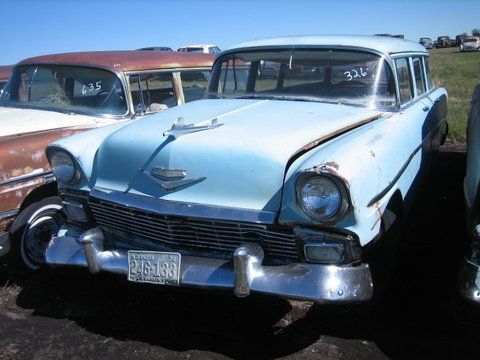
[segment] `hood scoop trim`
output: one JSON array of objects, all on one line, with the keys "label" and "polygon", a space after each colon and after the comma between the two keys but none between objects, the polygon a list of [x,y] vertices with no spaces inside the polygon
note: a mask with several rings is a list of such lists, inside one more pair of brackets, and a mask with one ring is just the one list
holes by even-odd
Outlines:
[{"label": "hood scoop trim", "polygon": [[179,117],[172,126],[171,129],[164,132],[162,136],[168,137],[172,137],[176,139],[181,136],[192,133],[202,131],[214,129],[219,127],[223,125],[218,123],[218,119],[216,118],[195,124],[184,124],[183,117]]}]

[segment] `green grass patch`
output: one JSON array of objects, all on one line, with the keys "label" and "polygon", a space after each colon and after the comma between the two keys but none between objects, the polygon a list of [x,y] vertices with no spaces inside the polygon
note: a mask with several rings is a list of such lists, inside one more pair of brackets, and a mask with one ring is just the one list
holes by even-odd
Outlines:
[{"label": "green grass patch", "polygon": [[430,66],[433,80],[436,85],[445,87],[448,92],[448,110],[449,138],[456,140],[465,140],[467,120],[471,97],[475,86],[480,83],[480,52],[464,53],[460,53],[457,47],[447,49],[435,49],[431,51]]}]

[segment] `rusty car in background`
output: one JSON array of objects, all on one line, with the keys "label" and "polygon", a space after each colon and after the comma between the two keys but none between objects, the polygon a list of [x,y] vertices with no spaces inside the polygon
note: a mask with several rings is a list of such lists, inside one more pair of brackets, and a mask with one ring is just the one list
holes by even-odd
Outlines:
[{"label": "rusty car in background", "polygon": [[[133,118],[139,119],[145,115],[201,98],[204,94],[214,57],[209,55],[169,52],[145,51],[112,51],[57,54],[26,59],[17,64],[0,97],[0,212],[0,255],[6,254],[11,247],[9,266],[16,270],[36,270],[44,263],[44,252],[49,240],[66,220],[60,199],[56,195],[56,183],[43,149],[47,144],[62,137],[94,128],[102,127],[103,131],[113,131]],[[113,125],[106,130],[105,125]],[[83,146],[89,146],[87,141]]]},{"label": "rusty car in background", "polygon": [[59,185],[59,194],[69,220],[51,240],[46,252],[46,262],[53,266],[75,266],[88,268],[93,274],[102,271],[120,274],[132,282],[191,287],[229,289],[240,298],[254,292],[324,303],[366,302],[386,284],[401,234],[402,222],[429,167],[433,155],[446,136],[447,95],[445,89],[434,86],[429,75],[428,52],[421,44],[389,37],[363,36],[299,36],[258,40],[242,43],[220,53],[214,64],[205,99],[161,112],[108,134],[99,129],[55,141],[47,147],[46,152]]},{"label": "rusty car in background", "polygon": [[467,125],[467,161],[466,172],[463,185],[466,214],[467,231],[470,241],[468,251],[461,266],[458,280],[459,282],[459,289],[462,296],[469,300],[480,304],[480,85],[477,85],[473,92]]},{"label": "rusty car in background", "polygon": [[13,68],[13,66],[11,65],[9,66],[0,66],[0,92],[6,84]]}]

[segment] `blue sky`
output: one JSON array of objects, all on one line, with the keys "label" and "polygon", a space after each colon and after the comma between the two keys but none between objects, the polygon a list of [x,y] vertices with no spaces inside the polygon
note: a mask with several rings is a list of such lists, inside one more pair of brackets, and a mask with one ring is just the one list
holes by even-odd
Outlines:
[{"label": "blue sky", "polygon": [[341,0],[320,1],[306,0],[276,0],[256,1],[206,0],[202,1],[186,0],[84,0],[80,1],[60,0],[0,0],[0,64],[10,64],[27,57],[50,53],[91,50],[132,49],[145,46],[162,45],[175,47],[190,43],[214,43],[224,47],[243,40],[274,36],[304,34],[362,34],[385,33],[405,34],[407,38],[417,41],[420,36],[436,37],[443,34],[453,36],[480,26],[480,0],[383,0],[365,0],[361,1]]}]

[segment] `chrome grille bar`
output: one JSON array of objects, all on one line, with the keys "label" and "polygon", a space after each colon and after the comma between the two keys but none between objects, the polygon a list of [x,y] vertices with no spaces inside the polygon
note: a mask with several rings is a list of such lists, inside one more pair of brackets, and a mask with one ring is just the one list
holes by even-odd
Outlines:
[{"label": "chrome grille bar", "polygon": [[244,243],[252,242],[261,244],[267,258],[292,259],[298,259],[299,257],[294,234],[292,228],[264,224],[182,217],[158,214],[93,197],[89,197],[89,206],[98,225],[106,230],[118,231],[128,236],[147,239],[151,242],[173,248],[185,248],[191,250],[226,252],[231,252]]}]

